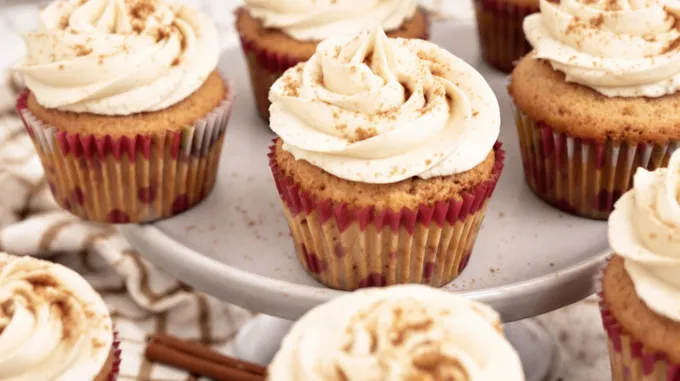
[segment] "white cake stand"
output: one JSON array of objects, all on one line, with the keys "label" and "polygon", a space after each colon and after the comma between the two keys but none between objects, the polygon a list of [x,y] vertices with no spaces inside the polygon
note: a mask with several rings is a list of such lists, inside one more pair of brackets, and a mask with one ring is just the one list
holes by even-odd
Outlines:
[{"label": "white cake stand", "polygon": [[[268,166],[267,153],[273,134],[255,112],[243,57],[240,51],[233,49],[223,55],[221,70],[234,80],[238,94],[226,141],[217,187],[208,199],[193,209],[179,216],[149,225],[122,225],[121,230],[131,244],[147,258],[175,277],[209,294],[245,308],[281,318],[295,320],[312,308],[342,293],[322,286],[307,275],[297,261],[280,202]],[[434,27],[432,40],[475,65],[485,76],[497,94],[503,114],[501,138],[507,151],[506,167],[488,211],[469,266],[460,278],[443,289],[492,305],[501,313],[505,322],[513,322],[555,310],[584,298],[593,292],[593,276],[607,254],[606,223],[570,216],[550,207],[534,196],[524,182],[517,138],[505,85],[506,76],[490,69],[479,61],[476,32],[470,24],[441,24]],[[547,380],[556,365],[557,352],[552,338],[531,319],[508,325],[508,335],[522,355],[528,381]],[[242,331],[237,350],[242,357],[263,363],[269,360],[289,326],[290,322],[262,315]]]}]

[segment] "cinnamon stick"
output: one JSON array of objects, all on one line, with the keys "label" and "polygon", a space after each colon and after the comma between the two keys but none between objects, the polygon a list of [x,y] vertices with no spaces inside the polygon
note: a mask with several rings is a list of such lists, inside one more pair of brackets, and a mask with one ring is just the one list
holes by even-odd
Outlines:
[{"label": "cinnamon stick", "polygon": [[184,370],[197,375],[210,378],[219,381],[264,381],[266,377],[266,371],[264,367],[224,356],[198,344],[185,341],[166,335],[156,335],[151,338],[145,352],[145,357],[151,361],[160,363]]},{"label": "cinnamon stick", "polygon": [[155,342],[191,355],[213,362],[229,366],[238,369],[244,370],[250,373],[261,375],[266,375],[266,368],[262,366],[222,355],[200,344],[179,339],[175,337],[163,334],[156,334],[151,337],[151,342]]}]

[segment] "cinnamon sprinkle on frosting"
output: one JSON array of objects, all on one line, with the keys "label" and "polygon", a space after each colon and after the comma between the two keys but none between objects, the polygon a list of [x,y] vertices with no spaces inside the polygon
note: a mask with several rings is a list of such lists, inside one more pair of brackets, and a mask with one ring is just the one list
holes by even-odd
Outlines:
[{"label": "cinnamon sprinkle on frosting", "polygon": [[[0,350],[0,358],[15,358],[18,365],[13,371],[13,375],[25,379],[43,379],[47,377],[54,381],[68,380],[74,373],[89,379],[98,376],[109,357],[113,342],[113,335],[109,313],[103,301],[86,281],[75,272],[59,265],[29,257],[13,257],[0,252],[0,339],[6,344]],[[29,355],[22,346],[39,337],[51,337],[45,344],[45,348],[32,348]],[[65,361],[55,368],[53,360]],[[97,346],[89,345],[97,341]]]},{"label": "cinnamon sprinkle on frosting", "polygon": [[636,1],[632,0],[574,0],[567,2],[541,0],[541,12],[524,18],[524,31],[529,41],[536,49],[536,58],[549,61],[554,69],[566,73],[566,80],[590,87],[606,96],[640,97],[657,97],[674,93],[680,86],[680,59],[665,56],[680,54],[680,31],[677,18],[678,8],[663,0]]}]

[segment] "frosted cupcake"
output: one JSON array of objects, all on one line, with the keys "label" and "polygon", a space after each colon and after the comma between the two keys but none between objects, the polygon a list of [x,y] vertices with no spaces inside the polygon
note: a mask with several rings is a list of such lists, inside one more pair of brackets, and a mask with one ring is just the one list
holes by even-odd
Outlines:
[{"label": "frosted cupcake", "polygon": [[21,95],[17,107],[34,141],[55,199],[64,208],[85,219],[115,223],[144,222],[172,216],[189,208],[206,197],[214,186],[221,149],[234,91],[216,71],[219,49],[216,28],[207,17],[184,5],[168,4],[158,0],[58,0],[41,11],[39,31],[25,35],[27,57],[16,69],[23,74],[28,90]]},{"label": "frosted cupcake", "polygon": [[523,381],[524,375],[518,355],[504,336],[498,314],[489,307],[446,292],[423,286],[411,285],[358,291],[335,299],[310,311],[297,322],[287,336],[269,368],[268,381],[296,381],[433,380],[479,381],[486,380]]},{"label": "frosted cupcake", "polygon": [[315,55],[307,62],[289,70],[271,87],[271,127],[280,137],[270,151],[270,165],[281,196],[299,260],[313,277],[329,287],[346,290],[403,283],[422,283],[441,287],[456,278],[467,265],[487,206],[503,166],[504,154],[497,141],[500,123],[499,107],[493,92],[481,75],[470,66],[438,46],[420,39],[391,39],[378,29],[355,36],[330,39],[320,44]]},{"label": "frosted cupcake", "polygon": [[113,381],[117,378],[120,356],[109,313],[102,299],[82,277],[73,271],[62,266],[28,257],[16,257],[0,253],[0,380],[99,381]]},{"label": "frosted cupcake", "polygon": [[676,29],[676,9],[662,0],[634,1],[622,0],[610,1],[571,0],[551,1],[541,0],[541,13],[527,17],[524,24],[525,34],[534,47],[534,52],[522,60],[513,72],[509,90],[516,107],[516,120],[527,182],[537,195],[547,202],[573,214],[596,219],[606,219],[618,198],[631,187],[633,175],[638,167],[652,170],[666,165],[680,138],[680,116],[678,112],[680,81],[680,30]]},{"label": "frosted cupcake", "polygon": [[523,21],[525,17],[539,11],[539,0],[473,0],[475,7],[478,30],[483,58],[491,65],[504,72],[511,72],[515,62],[530,51],[531,47],[524,35],[523,28]]},{"label": "frosted cupcake", "polygon": [[635,175],[633,189],[622,196],[609,219],[609,241],[616,254],[605,270],[602,279],[601,305],[605,328],[607,332],[614,381],[658,381],[677,380],[680,376],[680,296],[680,152],[673,154],[668,167],[651,172],[640,168]]},{"label": "frosted cupcake", "polygon": [[308,0],[294,2],[277,0],[245,0],[245,7],[237,11],[236,26],[241,37],[244,52],[248,63],[257,110],[264,119],[268,120],[270,103],[267,96],[272,85],[287,69],[307,60],[313,55],[319,42],[328,38],[343,35],[354,35],[362,31],[374,28],[379,25],[392,37],[415,38],[427,39],[429,34],[429,22],[427,12],[419,7],[417,0]]}]

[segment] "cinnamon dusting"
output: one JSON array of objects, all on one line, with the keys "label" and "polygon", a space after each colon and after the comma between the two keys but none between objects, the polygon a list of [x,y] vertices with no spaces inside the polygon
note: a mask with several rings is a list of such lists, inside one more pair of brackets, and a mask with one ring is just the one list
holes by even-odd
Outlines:
[{"label": "cinnamon dusting", "polygon": [[373,127],[370,127],[366,128],[357,128],[356,131],[356,139],[351,142],[353,142],[366,140],[373,137],[378,135],[378,134],[377,130]]},{"label": "cinnamon dusting", "polygon": [[300,93],[299,92],[299,83],[289,76],[287,76],[283,78],[283,92],[285,96],[295,97],[299,97]]},{"label": "cinnamon dusting", "polygon": [[680,36],[669,43],[661,52],[661,54],[666,54],[677,49],[679,46],[680,48]]},{"label": "cinnamon dusting", "polygon": [[60,29],[65,30],[70,26],[70,18],[68,15],[64,15],[60,20],[60,21],[59,25]]},{"label": "cinnamon dusting", "polygon": [[[145,20],[155,12],[156,8],[153,0],[136,0],[129,9],[129,13],[132,18],[138,19]],[[130,3],[130,1],[127,2]]]},{"label": "cinnamon dusting", "polygon": [[78,57],[86,56],[92,53],[93,49],[80,44],[78,44],[73,47]]},{"label": "cinnamon dusting", "polygon": [[598,16],[590,20],[590,25],[595,28],[597,28],[601,27],[605,20],[604,18],[604,14],[599,14]]},{"label": "cinnamon dusting", "polygon": [[[352,350],[356,339],[353,332],[349,327],[361,326],[363,331],[369,335],[367,353],[379,359],[389,357],[398,356],[397,352],[405,350],[405,342],[412,342],[412,336],[425,333],[433,328],[435,324],[434,316],[439,315],[444,316],[445,310],[439,311],[430,311],[414,300],[400,300],[392,304],[385,301],[375,302],[366,309],[360,312],[351,320],[345,333],[346,339],[341,349],[349,356],[353,356]],[[470,380],[470,375],[458,358],[446,353],[442,347],[442,341],[436,340],[424,340],[408,350],[408,356],[412,367],[405,369],[408,379],[459,380]]]}]

